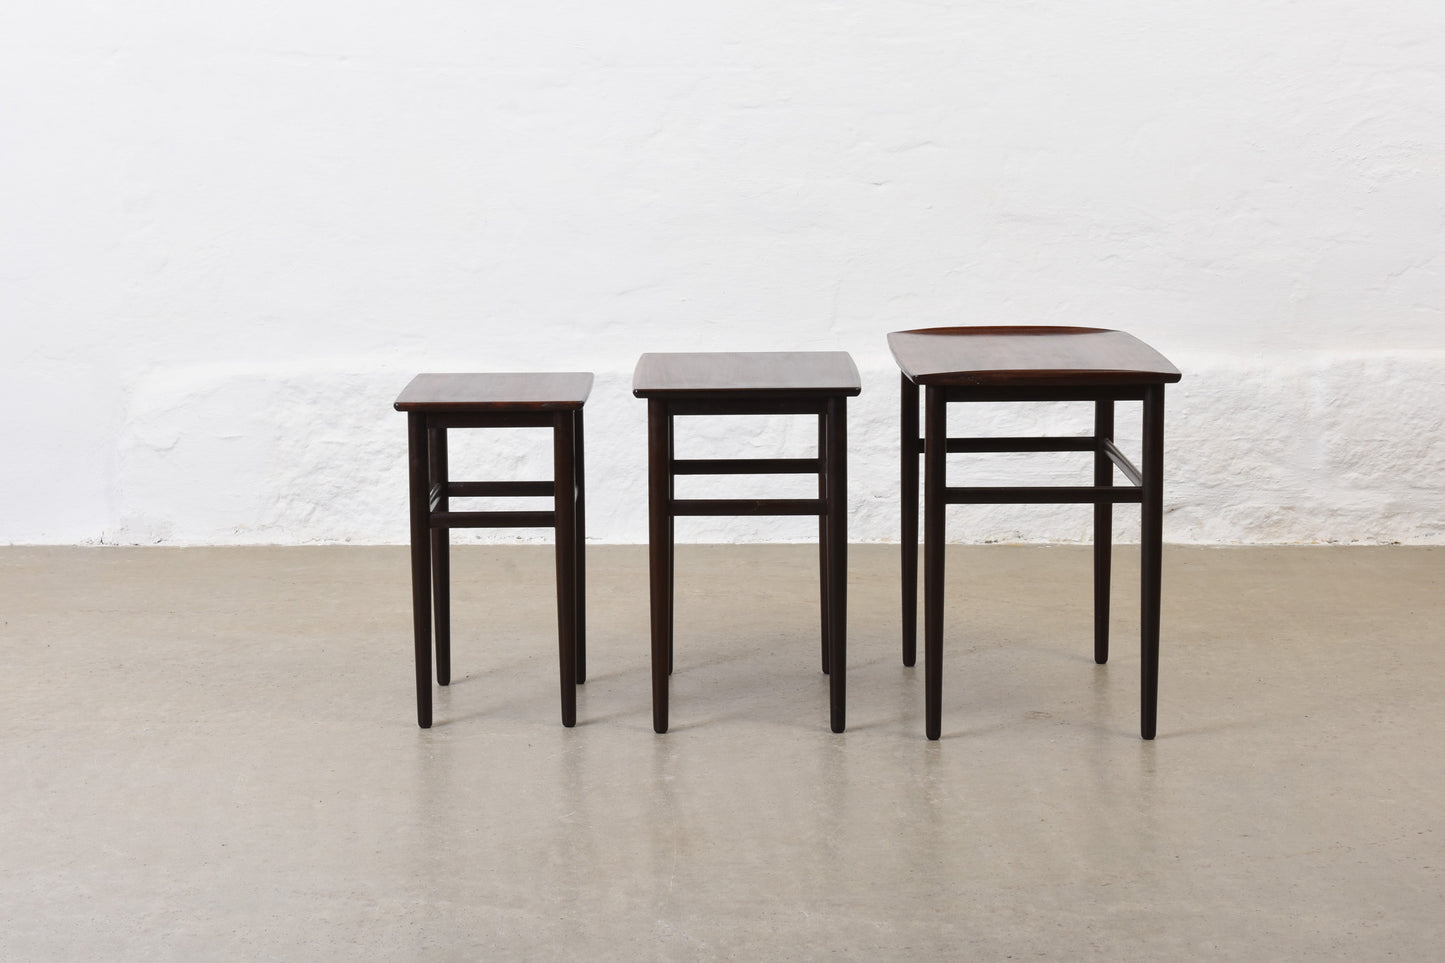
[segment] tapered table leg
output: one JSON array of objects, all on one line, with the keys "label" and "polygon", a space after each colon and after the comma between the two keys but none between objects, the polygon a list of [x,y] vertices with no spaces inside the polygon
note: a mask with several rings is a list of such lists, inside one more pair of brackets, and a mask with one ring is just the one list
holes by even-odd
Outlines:
[{"label": "tapered table leg", "polygon": [[670,416],[665,400],[649,399],[649,528],[653,712],[655,733],[665,733],[668,728],[668,686],[672,652],[672,615],[670,608],[673,552],[670,497]]},{"label": "tapered table leg", "polygon": [[576,484],[575,537],[576,599],[576,667],[575,680],[577,684],[585,684],[587,671],[586,654],[586,598],[585,495],[583,413],[579,407],[574,413],[574,464]]},{"label": "tapered table leg", "polygon": [[[830,672],[830,609],[829,594],[831,582],[829,573],[830,557],[829,547],[830,527],[830,518],[827,512],[819,516],[820,621],[821,629],[821,667],[825,674]],[[826,502],[829,494],[828,475],[829,471],[828,422],[830,416],[825,414],[818,417],[818,457],[819,463],[818,496]]]},{"label": "tapered table leg", "polygon": [[846,397],[831,397],[827,401],[825,457],[826,488],[827,604],[828,655],[830,692],[830,725],[834,734],[843,732],[846,724],[847,608],[847,464]]},{"label": "tapered table leg", "polygon": [[1155,738],[1157,726],[1158,672],[1162,575],[1162,515],[1164,416],[1164,385],[1148,385],[1145,390],[1143,415],[1141,535],[1141,735],[1146,740]]},{"label": "tapered table leg", "polygon": [[[444,527],[435,527],[430,530],[435,649],[437,683],[444,686],[450,683],[450,593],[449,530]],[[435,503],[435,511],[446,513],[449,509],[449,499],[447,494],[448,472],[447,433],[445,428],[430,428],[428,432],[430,449],[429,458],[430,475],[429,490],[435,489],[438,493]]]},{"label": "tapered table leg", "polygon": [[902,520],[901,543],[902,597],[902,659],[905,666],[914,666],[916,661],[918,568],[918,485],[919,393],[917,384],[903,374],[901,380],[901,498]]},{"label": "tapered table leg", "polygon": [[944,551],[946,495],[946,395],[942,389],[927,387],[926,391],[924,485],[924,536],[925,693],[926,733],[928,740],[938,740],[941,730],[941,701],[943,622]]},{"label": "tapered table leg", "polygon": [[428,729],[432,724],[431,658],[431,625],[429,517],[429,470],[428,437],[425,414],[410,411],[408,418],[410,535],[414,629],[415,672],[418,726]]},{"label": "tapered table leg", "polygon": [[562,723],[566,727],[574,727],[576,722],[577,586],[574,420],[572,411],[557,412],[553,419],[554,445],[554,497],[555,543],[559,633],[559,655]]},{"label": "tapered table leg", "polygon": [[[1097,664],[1106,664],[1109,654],[1110,593],[1112,544],[1112,503],[1101,502],[1094,504],[1094,656]],[[1112,441],[1114,434],[1114,401],[1099,399],[1096,403],[1094,436],[1096,445],[1094,483],[1095,487],[1109,487],[1113,478],[1113,464],[1102,443],[1107,440]]]},{"label": "tapered table leg", "polygon": [[669,675],[674,671],[675,661],[675,573],[676,563],[675,516],[672,511],[672,503],[675,496],[675,477],[672,469],[675,452],[675,417],[669,409],[665,417],[665,449],[663,457],[663,469],[666,479],[665,489],[667,510],[666,521],[667,528],[665,550],[666,556],[665,622],[667,629],[667,649],[666,670]]}]

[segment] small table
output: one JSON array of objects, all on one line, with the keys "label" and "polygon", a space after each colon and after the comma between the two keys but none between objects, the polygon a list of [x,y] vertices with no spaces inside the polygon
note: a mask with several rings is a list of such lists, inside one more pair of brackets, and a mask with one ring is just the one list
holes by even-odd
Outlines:
[{"label": "small table", "polygon": [[[1141,734],[1145,740],[1156,737],[1162,551],[1162,490],[1165,384],[1180,381],[1181,373],[1153,348],[1124,332],[1092,328],[1049,326],[931,328],[890,333],[887,340],[901,371],[903,632],[903,662],[913,666],[916,654],[918,453],[924,452],[924,567],[926,735],[931,740],[940,736],[944,563],[944,509],[949,504],[1016,504],[1081,503],[1094,505],[1095,661],[1107,662],[1112,506],[1116,503],[1141,503]],[[947,434],[947,406],[950,402],[1089,401],[1096,403],[1093,435],[1062,438],[950,438]],[[1082,451],[1094,454],[1094,485],[1082,487],[948,487],[944,461],[950,452]],[[1142,400],[1142,468],[1135,467],[1114,443],[1114,402],[1121,400]],[[919,386],[926,388],[924,438],[919,438]],[[1115,468],[1131,484],[1114,486]]]},{"label": "small table", "polygon": [[[649,493],[653,703],[654,731],[665,734],[668,727],[668,681],[673,661],[674,518],[681,516],[819,515],[822,643],[822,668],[830,676],[830,722],[833,733],[845,728],[846,616],[846,399],[861,392],[859,372],[847,352],[749,352],[745,353],[648,353],[640,357],[634,374],[633,393],[649,402]],[[817,458],[725,459],[676,459],[673,446],[676,416],[713,415],[798,415],[817,415],[819,440]],[[673,492],[676,475],[791,474],[818,474],[817,499],[678,499]]]},{"label": "small table", "polygon": [[[438,685],[450,684],[449,528],[545,527],[555,528],[562,725],[572,728],[576,721],[576,686],[585,681],[585,537],[582,409],[594,382],[592,373],[417,374],[393,405],[408,415],[412,580],[418,725],[425,729],[432,725],[431,662],[431,608],[436,610],[436,668]],[[447,430],[495,427],[544,427],[553,429],[554,478],[547,481],[451,481],[448,475]],[[450,497],[552,497],[552,511],[452,511]]]}]

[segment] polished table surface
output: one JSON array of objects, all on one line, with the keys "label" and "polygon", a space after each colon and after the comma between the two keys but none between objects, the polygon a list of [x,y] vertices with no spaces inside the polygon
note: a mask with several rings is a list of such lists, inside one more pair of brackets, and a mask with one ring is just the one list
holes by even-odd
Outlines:
[{"label": "polished table surface", "polygon": [[531,409],[541,411],[581,408],[590,393],[594,376],[587,372],[508,373],[419,373],[404,389],[393,405],[397,411],[421,411],[444,408],[452,410]]},{"label": "polished table surface", "polygon": [[646,353],[641,356],[635,370],[633,390],[637,398],[693,393],[759,393],[797,395],[858,395],[861,390],[861,377],[850,355],[843,351],[819,351],[815,352],[722,352]]},{"label": "polished table surface", "polygon": [[1181,380],[1180,371],[1153,348],[1123,331],[1092,328],[1053,326],[979,326],[924,329],[892,332],[887,339],[901,371],[916,383],[927,386],[1079,386],[1097,384],[1171,383]]}]

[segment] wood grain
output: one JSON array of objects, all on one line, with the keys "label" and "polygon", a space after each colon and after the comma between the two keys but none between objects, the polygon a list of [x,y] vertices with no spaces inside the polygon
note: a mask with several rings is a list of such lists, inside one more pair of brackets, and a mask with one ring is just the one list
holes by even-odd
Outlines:
[{"label": "wood grain", "polygon": [[819,395],[857,396],[861,390],[861,379],[857,368],[848,352],[736,352],[648,353],[641,356],[635,369],[633,389],[635,395],[642,398],[677,394],[746,393],[756,397]]},{"label": "wood grain", "polygon": [[933,328],[892,332],[887,341],[902,372],[917,384],[937,386],[1087,386],[1105,384],[1146,384],[1179,382],[1181,374],[1165,357],[1148,345],[1123,331],[1093,328],[1053,326],[982,326]]},{"label": "wood grain", "polygon": [[417,375],[395,400],[394,407],[400,411],[429,411],[443,409],[458,411],[498,411],[505,410],[550,411],[582,408],[593,385],[593,374],[588,372],[547,372],[543,373],[425,373]]}]

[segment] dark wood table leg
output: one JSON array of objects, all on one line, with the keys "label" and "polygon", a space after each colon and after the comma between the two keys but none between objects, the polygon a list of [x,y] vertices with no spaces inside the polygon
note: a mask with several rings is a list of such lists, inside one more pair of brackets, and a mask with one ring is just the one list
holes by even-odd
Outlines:
[{"label": "dark wood table leg", "polygon": [[827,403],[825,461],[826,470],[827,586],[825,596],[827,602],[828,660],[830,671],[830,722],[833,733],[842,733],[845,728],[846,709],[847,515],[847,468],[846,397],[830,397]]},{"label": "dark wood table leg", "polygon": [[[438,685],[450,685],[450,595],[449,528],[433,526],[430,530],[432,596],[435,641],[436,677]],[[444,512],[449,511],[447,434],[445,428],[430,428],[428,432],[430,450],[429,457],[429,491],[438,491],[434,510]]]},{"label": "dark wood table leg", "polygon": [[410,528],[415,667],[418,726],[428,729],[432,724],[431,658],[431,586],[429,522],[429,461],[426,416],[418,412],[408,412],[408,429]]},{"label": "dark wood table leg", "polygon": [[576,610],[576,663],[575,680],[578,685],[586,682],[586,611],[585,486],[584,461],[583,412],[579,407],[574,413],[574,463],[576,486],[575,530]]},{"label": "dark wood table leg", "polygon": [[901,497],[902,521],[901,544],[902,598],[902,659],[905,666],[913,667],[916,663],[918,568],[918,530],[919,460],[918,456],[919,424],[919,392],[917,384],[905,375],[901,375]]},{"label": "dark wood table leg", "polygon": [[[1109,638],[1113,505],[1107,501],[1094,504],[1094,655],[1096,663],[1102,665],[1107,662],[1109,654]],[[1112,483],[1114,466],[1103,445],[1114,438],[1114,401],[1099,399],[1096,403],[1094,432],[1096,445],[1094,480],[1095,487],[1107,487]]]},{"label": "dark wood table leg", "polygon": [[666,493],[667,517],[666,546],[667,560],[665,605],[667,634],[667,674],[673,674],[675,663],[675,635],[674,631],[676,547],[675,532],[676,521],[671,507],[676,496],[673,463],[675,452],[675,417],[669,409],[665,418],[665,438],[664,469],[666,477]]},{"label": "dark wood table leg", "polygon": [[1158,670],[1162,571],[1162,511],[1164,420],[1164,385],[1150,385],[1145,388],[1143,414],[1141,536],[1141,736],[1147,740],[1155,738],[1157,726]]},{"label": "dark wood table leg", "polygon": [[946,493],[946,396],[943,389],[927,387],[925,391],[924,520],[924,568],[925,680],[926,737],[937,741],[941,732],[941,699],[944,597],[944,564]]},{"label": "dark wood table leg", "polygon": [[[829,514],[825,512],[819,516],[820,625],[821,629],[821,667],[825,674],[830,673],[830,605],[829,601],[830,581],[830,568],[829,533],[831,522]],[[828,414],[819,414],[818,419],[818,495],[826,505],[829,492],[828,474],[830,465],[828,443]]]},{"label": "dark wood table leg", "polygon": [[672,416],[664,399],[648,399],[649,518],[652,678],[654,731],[660,734],[668,730],[668,685],[672,654],[672,616],[670,603],[673,553],[670,496],[671,485],[670,442]]},{"label": "dark wood table leg", "polygon": [[572,411],[563,411],[553,416],[554,450],[554,497],[555,543],[559,636],[559,655],[562,723],[566,727],[574,727],[576,722],[576,662],[577,590],[575,462],[574,421]]}]

